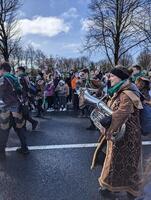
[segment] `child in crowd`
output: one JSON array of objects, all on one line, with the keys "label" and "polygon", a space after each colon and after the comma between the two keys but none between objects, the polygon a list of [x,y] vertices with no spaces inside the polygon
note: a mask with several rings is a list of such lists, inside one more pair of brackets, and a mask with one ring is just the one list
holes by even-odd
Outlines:
[{"label": "child in crowd", "polygon": [[46,85],[45,90],[45,97],[48,104],[47,110],[48,112],[53,111],[55,110],[52,108],[52,106],[54,102],[54,86],[53,81],[49,81]]},{"label": "child in crowd", "polygon": [[67,97],[69,94],[69,89],[68,85],[63,81],[65,80],[60,80],[58,86],[56,88],[57,93],[58,91],[59,103],[59,107],[60,111],[66,111],[67,110],[66,107],[67,101]]}]

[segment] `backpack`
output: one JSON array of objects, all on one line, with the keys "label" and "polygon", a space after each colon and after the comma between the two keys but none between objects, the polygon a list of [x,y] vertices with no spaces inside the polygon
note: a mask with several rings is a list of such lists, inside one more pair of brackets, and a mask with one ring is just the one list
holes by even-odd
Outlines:
[{"label": "backpack", "polygon": [[24,83],[25,88],[27,92],[28,92],[32,95],[36,95],[37,94],[37,90],[36,85],[27,78],[27,76],[23,76],[23,78],[20,78],[20,82],[21,80],[23,84]]},{"label": "backpack", "polygon": [[6,74],[5,76],[4,74],[4,79],[6,79],[12,87],[16,94],[20,96],[22,93],[22,89],[17,77],[11,74]]},{"label": "backpack", "polygon": [[29,88],[29,93],[32,95],[36,95],[37,93],[37,88],[35,84],[31,82],[30,82],[28,86]]},{"label": "backpack", "polygon": [[[151,134],[151,105],[144,103],[143,102],[144,99],[142,99],[142,110],[140,106],[140,120],[142,135],[146,136],[150,134]],[[132,96],[136,94],[132,93],[134,92],[130,90],[127,90],[123,91],[123,92],[128,95],[131,100],[132,98]],[[142,95],[139,91],[140,95],[141,97]]]},{"label": "backpack", "polygon": [[144,109],[140,110],[140,120],[142,131],[142,135],[146,136],[150,134],[151,134],[151,106],[147,104],[144,104],[143,102],[143,108]]},{"label": "backpack", "polygon": [[22,91],[21,85],[20,85],[18,80],[17,77],[13,76],[13,78],[9,78],[12,76],[8,76],[4,78],[8,81],[12,88],[14,92],[15,92],[20,103],[19,107],[18,108],[20,113],[22,113],[22,114],[24,118],[24,119],[28,119],[29,115],[29,111],[28,107],[22,100],[22,95],[21,97]]}]

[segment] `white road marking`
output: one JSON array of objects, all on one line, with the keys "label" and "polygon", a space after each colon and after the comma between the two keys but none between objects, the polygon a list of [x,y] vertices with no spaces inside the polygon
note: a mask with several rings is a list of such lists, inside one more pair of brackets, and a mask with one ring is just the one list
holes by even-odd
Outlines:
[{"label": "white road marking", "polygon": [[[29,146],[29,149],[33,151],[38,150],[47,150],[62,149],[68,149],[83,148],[93,148],[97,146],[97,143],[90,143],[86,144],[73,144],[57,145],[51,145],[35,146]],[[7,152],[16,151],[16,149],[19,147],[7,147],[6,150]],[[143,141],[142,144],[144,146],[151,145],[151,141]]]},{"label": "white road marking", "polygon": [[[29,149],[32,150],[44,150],[59,149],[67,149],[82,148],[89,148],[96,147],[97,145],[97,143],[92,143],[88,144],[73,144],[57,145],[52,145],[36,146],[29,146]],[[5,149],[7,150],[5,151],[16,151],[17,147],[9,147]]]},{"label": "white road marking", "polygon": [[142,145],[147,146],[147,145],[151,145],[151,141],[144,141],[143,140]]}]

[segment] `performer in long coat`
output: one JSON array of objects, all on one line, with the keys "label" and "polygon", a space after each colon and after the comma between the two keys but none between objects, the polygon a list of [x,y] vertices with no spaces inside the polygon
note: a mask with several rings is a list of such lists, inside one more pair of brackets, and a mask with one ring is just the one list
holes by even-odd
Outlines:
[{"label": "performer in long coat", "polygon": [[[113,69],[110,74],[111,89],[110,87],[109,92],[111,98],[107,104],[113,111],[112,117],[108,128],[102,129],[102,133],[100,141],[94,155],[93,159],[92,168],[96,165],[101,151],[103,150],[106,154],[99,182],[101,189],[109,192],[127,192],[129,199],[135,199],[135,197],[139,196],[139,189],[141,181],[141,135],[141,131],[139,115],[139,110],[142,109],[142,106],[137,88],[129,82],[129,75],[127,69],[123,67],[119,67]],[[125,123],[126,125],[126,130],[124,135],[121,140],[112,141],[111,137],[115,131]],[[104,151],[104,147],[106,144],[106,150]]]}]

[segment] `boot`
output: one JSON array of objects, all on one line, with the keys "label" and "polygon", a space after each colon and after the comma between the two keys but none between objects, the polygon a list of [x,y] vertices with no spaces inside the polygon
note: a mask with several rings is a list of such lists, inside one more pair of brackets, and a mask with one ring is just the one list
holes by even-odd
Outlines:
[{"label": "boot", "polygon": [[29,152],[26,142],[26,138],[25,135],[26,133],[24,128],[19,128],[21,129],[17,128],[16,131],[17,134],[20,140],[21,144],[21,148],[17,149],[17,152],[23,154],[28,154]]},{"label": "boot", "polygon": [[24,155],[28,155],[30,153],[28,148],[24,149],[21,147],[22,148],[17,148],[16,151],[17,152]]}]

